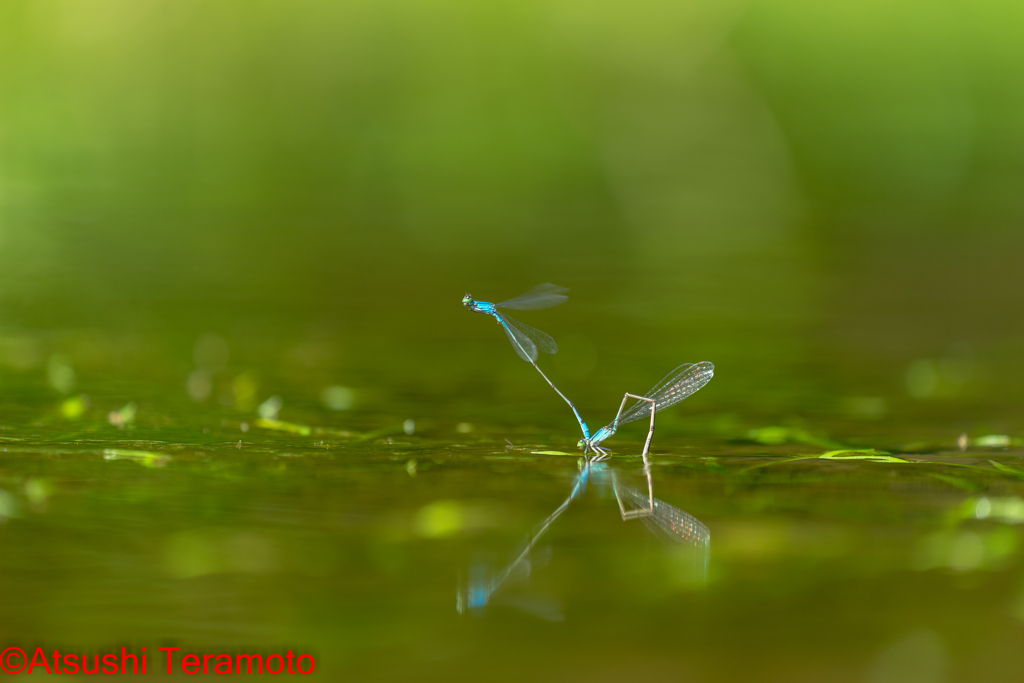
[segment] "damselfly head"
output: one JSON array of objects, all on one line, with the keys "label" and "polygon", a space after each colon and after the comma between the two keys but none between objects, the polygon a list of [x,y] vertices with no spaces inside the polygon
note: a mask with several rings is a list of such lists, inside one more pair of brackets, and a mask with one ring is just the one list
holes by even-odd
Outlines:
[{"label": "damselfly head", "polygon": [[467,293],[462,300],[463,305],[469,308],[473,305],[474,301],[469,293]]}]

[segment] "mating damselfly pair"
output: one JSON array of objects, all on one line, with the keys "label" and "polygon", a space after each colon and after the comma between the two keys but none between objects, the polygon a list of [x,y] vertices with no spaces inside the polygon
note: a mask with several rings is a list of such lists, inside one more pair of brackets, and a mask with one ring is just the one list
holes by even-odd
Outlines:
[{"label": "mating damselfly pair", "polygon": [[[714,365],[706,361],[684,364],[674,369],[649,391],[642,395],[626,392],[617,414],[612,422],[591,435],[589,428],[572,401],[562,393],[537,365],[538,351],[553,354],[559,350],[554,340],[543,332],[513,319],[501,310],[538,310],[553,307],[565,302],[567,289],[546,282],[517,297],[497,303],[475,300],[467,293],[462,302],[469,310],[493,316],[502,327],[519,357],[532,364],[554,391],[570,406],[583,432],[583,437],[577,444],[587,454],[596,453],[595,461],[606,458],[610,452],[600,444],[613,435],[621,425],[650,417],[650,427],[642,454],[645,459],[649,452],[655,426],[655,414],[686,399],[710,381],[714,373]],[[630,398],[637,401],[627,408]]]}]

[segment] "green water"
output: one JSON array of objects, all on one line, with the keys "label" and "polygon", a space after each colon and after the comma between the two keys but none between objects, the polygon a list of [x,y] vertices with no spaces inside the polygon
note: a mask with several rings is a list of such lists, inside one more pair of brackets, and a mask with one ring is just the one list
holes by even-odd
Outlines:
[{"label": "green water", "polygon": [[[1024,169],[1024,19],[1017,1],[816,3],[805,0],[585,3],[576,0],[203,2],[17,0],[0,7],[0,647],[102,653],[147,647],[153,672],[161,645],[193,652],[312,653],[322,680],[1017,681],[1024,672],[1024,417],[1024,270]],[[713,361],[716,378],[692,398],[659,416],[649,471],[638,457],[647,427],[629,424],[606,443],[615,454],[602,470],[580,466],[575,419],[493,324],[459,305],[466,291],[483,300],[506,300],[544,281],[571,288],[566,305],[520,317],[555,337],[561,350],[539,362],[595,429],[611,420],[624,392],[643,392],[681,362]],[[642,510],[646,490],[660,511],[707,526],[707,546],[673,538]]]},{"label": "green water", "polygon": [[[852,404],[868,416],[773,421],[719,409],[728,402],[729,366],[721,366],[713,383],[659,420],[649,472],[654,499],[692,514],[711,531],[706,549],[675,540],[641,518],[624,521],[609,480],[611,470],[620,486],[648,491],[639,451],[646,428],[629,425],[609,441],[616,455],[558,517],[482,608],[469,609],[468,589],[499,576],[539,525],[568,497],[580,472],[573,417],[484,317],[460,312],[494,334],[480,343],[523,396],[496,396],[489,390],[439,392],[433,400],[365,383],[352,388],[353,407],[337,412],[318,401],[318,383],[288,386],[276,422],[261,422],[253,405],[237,407],[233,373],[215,374],[213,395],[197,404],[179,386],[136,396],[137,414],[121,429],[116,414],[132,392],[79,380],[89,400],[55,398],[40,369],[15,375],[4,400],[0,481],[5,522],[0,526],[3,640],[9,643],[91,653],[176,645],[184,652],[309,652],[317,658],[317,675],[334,680],[480,680],[647,677],[678,680],[909,680],[885,676],[937,670],[943,680],[1012,680],[1020,664],[1016,640],[1024,625],[1024,592],[1020,524],[1024,519],[1024,471],[1018,441],[973,430],[962,445],[958,429],[943,420],[904,428],[878,415],[878,400]],[[611,394],[580,400],[593,425],[610,418],[618,399]]]}]

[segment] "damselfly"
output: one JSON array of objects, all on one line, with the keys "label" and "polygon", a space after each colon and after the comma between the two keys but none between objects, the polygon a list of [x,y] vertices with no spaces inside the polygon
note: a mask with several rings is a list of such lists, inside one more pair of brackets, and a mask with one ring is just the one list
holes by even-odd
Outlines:
[{"label": "damselfly", "polygon": [[[649,451],[655,427],[655,414],[684,400],[704,386],[712,379],[714,372],[714,365],[706,360],[695,364],[685,364],[676,368],[644,395],[625,394],[617,414],[613,422],[597,431],[592,437],[586,436],[577,443],[587,453],[594,452],[599,454],[598,460],[607,457],[608,451],[600,446],[603,441],[612,436],[620,425],[650,417],[650,428],[642,454],[645,459]],[[626,405],[630,397],[637,400],[627,411]]]},{"label": "damselfly", "polygon": [[590,439],[589,428],[583,420],[573,402],[563,394],[537,365],[538,350],[550,354],[556,353],[558,349],[556,342],[546,333],[524,324],[497,309],[525,310],[539,310],[559,305],[567,300],[565,293],[568,289],[548,283],[544,283],[517,297],[498,303],[474,300],[468,292],[461,302],[471,311],[492,315],[503,328],[511,344],[519,357],[532,364],[550,386],[571,408],[582,429],[585,441]]}]

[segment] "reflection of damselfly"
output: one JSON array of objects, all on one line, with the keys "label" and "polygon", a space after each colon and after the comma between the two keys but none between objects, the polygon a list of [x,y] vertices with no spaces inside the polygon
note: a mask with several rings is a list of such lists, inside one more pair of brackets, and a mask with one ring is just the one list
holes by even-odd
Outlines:
[{"label": "reflection of damselfly", "polygon": [[645,491],[626,483],[615,470],[603,463],[581,459],[579,473],[573,483],[569,496],[535,529],[526,543],[500,572],[489,576],[485,566],[477,565],[472,568],[468,587],[460,585],[457,595],[457,610],[461,613],[469,610],[482,608],[491,603],[494,595],[505,585],[529,577],[531,570],[530,557],[540,539],[571,503],[582,495],[591,477],[599,485],[612,487],[623,521],[642,519],[652,530],[671,541],[693,549],[693,563],[699,574],[700,581],[706,580],[707,563],[711,533],[706,526],[692,515],[653,496],[653,481],[650,466],[644,468],[647,486]]}]

